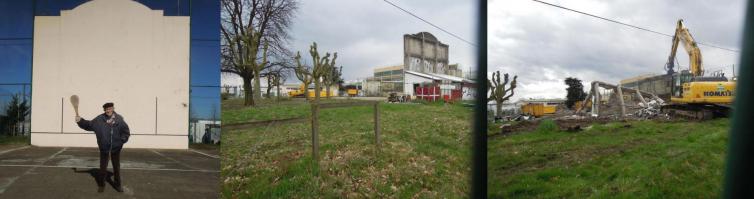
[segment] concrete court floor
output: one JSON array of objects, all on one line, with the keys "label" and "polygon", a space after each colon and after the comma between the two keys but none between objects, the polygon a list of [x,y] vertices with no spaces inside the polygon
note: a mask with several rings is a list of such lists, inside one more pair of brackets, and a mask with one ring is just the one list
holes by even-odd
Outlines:
[{"label": "concrete court floor", "polygon": [[[92,174],[96,172],[99,165],[99,153],[96,148],[50,147],[17,146],[13,148],[0,147],[0,198],[184,198],[218,198],[220,189],[219,178],[220,159],[217,151],[193,150],[123,149],[121,153],[121,176],[124,192],[120,193],[107,183],[104,193],[98,193],[96,181]],[[110,161],[108,170],[112,173],[112,166]]]}]

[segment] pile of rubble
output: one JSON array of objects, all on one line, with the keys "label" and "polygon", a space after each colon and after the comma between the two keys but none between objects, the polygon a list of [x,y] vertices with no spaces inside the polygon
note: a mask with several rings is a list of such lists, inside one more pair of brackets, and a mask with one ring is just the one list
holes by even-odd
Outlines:
[{"label": "pile of rubble", "polygon": [[656,118],[668,119],[669,117],[667,113],[663,113],[661,112],[661,108],[663,104],[655,100],[652,100],[646,103],[638,103],[641,108],[636,111],[631,115],[640,119],[658,119]]}]

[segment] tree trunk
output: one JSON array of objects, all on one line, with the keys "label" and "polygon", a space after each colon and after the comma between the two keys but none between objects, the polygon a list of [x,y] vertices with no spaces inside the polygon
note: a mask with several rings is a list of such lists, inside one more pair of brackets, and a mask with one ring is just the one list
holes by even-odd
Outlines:
[{"label": "tree trunk", "polygon": [[331,95],[330,90],[331,92],[331,85],[325,85],[326,87],[326,94],[327,92],[326,97],[330,97]]},{"label": "tree trunk", "polygon": [[268,81],[268,86],[266,91],[267,97],[267,98],[271,98],[271,94],[270,96],[271,93],[270,93],[272,89],[272,85],[274,84],[269,84],[269,83]]},{"label": "tree trunk", "polygon": [[502,118],[502,101],[496,101],[496,117],[498,118]]},{"label": "tree trunk", "polygon": [[279,82],[275,84],[278,86],[276,86],[277,90],[276,99],[278,102],[280,99],[281,92],[280,89],[280,84]]},{"label": "tree trunk", "polygon": [[254,78],[254,82],[253,87],[254,85],[253,93],[255,98],[260,99],[262,98],[261,94],[261,90],[260,75],[259,76],[257,72],[256,78],[255,76]]},{"label": "tree trunk", "polygon": [[252,93],[251,84],[251,78],[249,77],[244,77],[242,76],[243,81],[244,95],[244,106],[253,106],[255,105]]},{"label": "tree trunk", "polygon": [[315,81],[315,97],[314,101],[317,105],[319,103],[321,88],[321,86],[319,82],[317,81]]}]

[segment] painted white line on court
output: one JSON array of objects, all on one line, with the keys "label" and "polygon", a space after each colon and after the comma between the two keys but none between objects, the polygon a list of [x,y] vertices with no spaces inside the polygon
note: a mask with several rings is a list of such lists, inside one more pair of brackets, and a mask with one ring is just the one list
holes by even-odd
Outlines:
[{"label": "painted white line on court", "polygon": [[0,151],[0,155],[10,152],[23,149],[29,148],[32,146],[25,146],[21,147],[10,149],[4,151]]},{"label": "painted white line on court", "polygon": [[161,153],[158,152],[154,150],[149,150],[156,154],[162,157],[170,160],[182,166],[196,170],[202,170],[199,168],[197,168],[184,163],[177,160],[173,158],[166,156]]},{"label": "painted white line on court", "polygon": [[[163,169],[141,168],[120,168],[123,170],[131,170],[152,171],[170,171],[191,172],[198,172],[213,173],[217,173],[220,171],[214,170],[188,169]],[[75,168],[80,168],[84,169],[86,168],[97,169],[100,167],[78,166],[67,166],[47,165],[0,165],[0,167],[32,167],[37,168],[35,167],[50,168],[64,168],[68,169]]]},{"label": "painted white line on court", "polygon": [[15,177],[10,180],[4,185],[3,186],[1,190],[0,188],[0,194],[4,193],[5,190],[9,187],[19,178],[30,173],[34,170],[40,166],[43,166],[43,164],[52,159],[56,156],[63,152],[68,148],[66,147],[67,148],[63,148],[59,151],[45,159],[40,165],[30,165],[31,168],[30,168],[26,171],[20,175]]},{"label": "painted white line on court", "polygon": [[202,155],[217,159],[219,159],[219,156],[213,155],[212,155],[198,151],[193,149],[189,149],[189,151],[190,151],[201,154]]},{"label": "painted white line on court", "polygon": [[0,184],[0,194],[4,193],[5,190],[9,187],[20,177],[18,176],[14,176],[16,177],[11,177],[5,182],[7,183]]}]

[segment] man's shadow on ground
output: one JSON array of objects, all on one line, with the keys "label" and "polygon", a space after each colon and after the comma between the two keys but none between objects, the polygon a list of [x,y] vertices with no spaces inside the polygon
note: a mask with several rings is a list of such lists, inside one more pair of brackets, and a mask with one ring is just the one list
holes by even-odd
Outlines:
[{"label": "man's shadow on ground", "polygon": [[[98,185],[98,179],[100,176],[99,171],[100,173],[100,169],[94,168],[87,169],[83,170],[81,170],[77,168],[73,168],[71,169],[76,173],[83,173],[88,174],[91,176],[95,183],[95,185]],[[113,172],[107,171],[106,182],[114,189],[116,189],[116,186],[112,178],[115,174]]]}]

